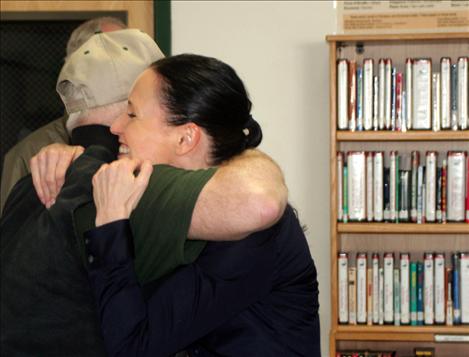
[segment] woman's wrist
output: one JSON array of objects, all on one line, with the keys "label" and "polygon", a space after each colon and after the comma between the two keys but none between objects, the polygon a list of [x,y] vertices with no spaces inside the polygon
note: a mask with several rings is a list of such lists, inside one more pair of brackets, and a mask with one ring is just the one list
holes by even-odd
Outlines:
[{"label": "woman's wrist", "polygon": [[117,208],[101,210],[97,210],[96,220],[95,221],[96,227],[98,227],[108,223],[123,219],[127,219],[130,217],[130,213],[123,207],[121,208]]}]

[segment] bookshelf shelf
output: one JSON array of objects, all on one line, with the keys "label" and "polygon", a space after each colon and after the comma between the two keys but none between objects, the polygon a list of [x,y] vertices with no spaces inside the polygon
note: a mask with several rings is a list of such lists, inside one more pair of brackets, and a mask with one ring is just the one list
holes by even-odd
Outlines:
[{"label": "bookshelf shelf", "polygon": [[442,224],[434,223],[436,224],[429,223],[425,224],[405,223],[398,224],[394,223],[337,223],[337,229],[338,233],[369,233],[374,234],[378,233],[383,234],[394,234],[398,233],[417,234],[469,234],[469,224],[465,223],[452,223]]},{"label": "bookshelf shelf", "polygon": [[372,341],[412,341],[435,342],[435,335],[465,336],[469,336],[469,326],[359,326],[339,325],[334,332],[336,340],[351,341],[369,340]]},{"label": "bookshelf shelf", "polygon": [[378,132],[374,131],[370,132],[360,132],[338,131],[337,134],[337,141],[348,142],[380,141],[440,141],[462,141],[469,142],[469,130],[464,131],[442,131],[438,132],[428,131],[392,132]]}]

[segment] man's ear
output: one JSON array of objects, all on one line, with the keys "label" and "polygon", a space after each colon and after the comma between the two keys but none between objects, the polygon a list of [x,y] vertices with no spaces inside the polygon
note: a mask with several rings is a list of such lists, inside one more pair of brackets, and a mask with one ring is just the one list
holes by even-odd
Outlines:
[{"label": "man's ear", "polygon": [[198,144],[200,140],[201,134],[201,128],[197,125],[193,123],[189,123],[182,125],[178,128],[180,129],[178,135],[179,135],[177,147],[176,152],[177,155],[184,155],[188,153],[194,149]]}]

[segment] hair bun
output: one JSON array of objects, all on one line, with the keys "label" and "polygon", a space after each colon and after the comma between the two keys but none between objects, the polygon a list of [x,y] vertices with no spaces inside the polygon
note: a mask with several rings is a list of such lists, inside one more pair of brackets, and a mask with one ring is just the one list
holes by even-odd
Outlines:
[{"label": "hair bun", "polygon": [[252,116],[253,115],[249,115],[249,118],[243,130],[243,132],[246,138],[246,146],[245,144],[246,149],[249,148],[254,148],[258,146],[261,142],[263,137],[262,132],[262,130],[259,124]]}]

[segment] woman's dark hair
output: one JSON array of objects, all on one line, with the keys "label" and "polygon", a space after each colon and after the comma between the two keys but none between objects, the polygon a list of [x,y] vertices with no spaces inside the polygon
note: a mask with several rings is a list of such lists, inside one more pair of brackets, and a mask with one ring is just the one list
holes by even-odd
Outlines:
[{"label": "woman's dark hair", "polygon": [[168,121],[171,125],[181,125],[192,122],[204,129],[211,138],[213,143],[211,152],[212,164],[216,165],[240,153],[245,149],[258,146],[262,139],[262,132],[258,123],[252,118],[250,111],[252,106],[243,83],[232,68],[228,65],[214,58],[190,54],[184,54],[162,59],[153,63],[151,67],[162,81],[162,102],[169,114]]}]

